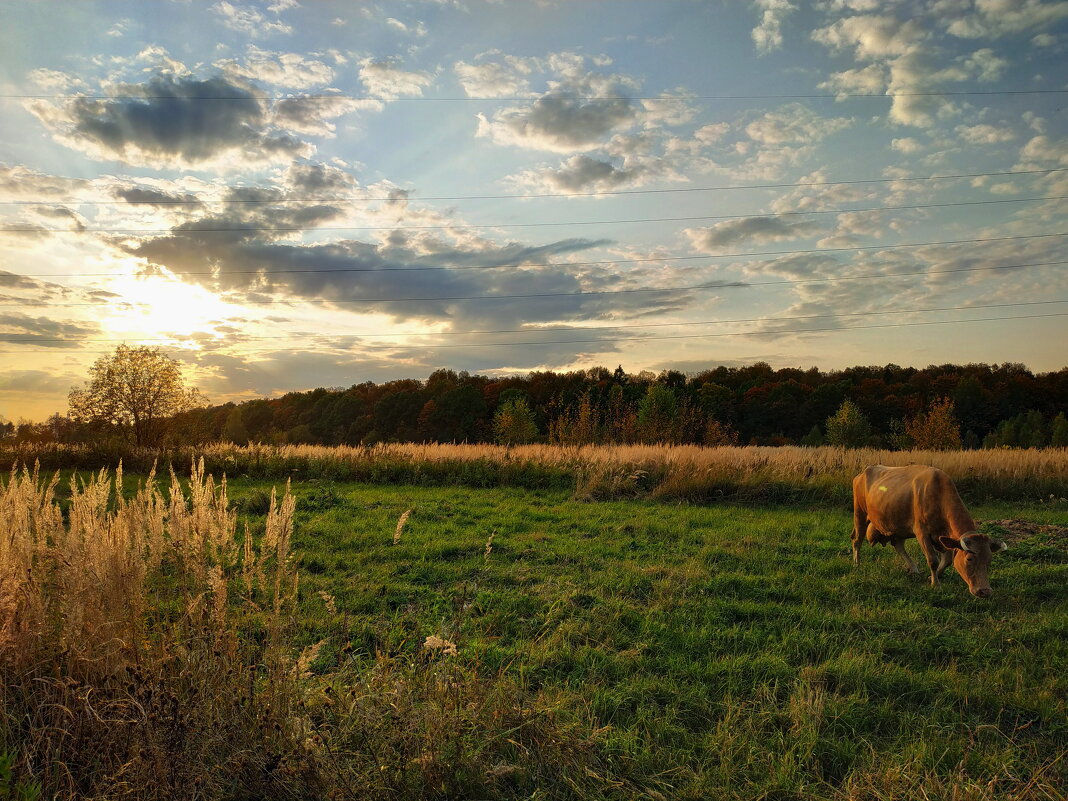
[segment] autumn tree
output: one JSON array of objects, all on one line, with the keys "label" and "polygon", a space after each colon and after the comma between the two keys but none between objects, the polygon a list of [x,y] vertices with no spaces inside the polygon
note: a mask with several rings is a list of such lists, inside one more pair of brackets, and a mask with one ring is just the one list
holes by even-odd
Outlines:
[{"label": "autumn tree", "polygon": [[872,429],[870,423],[857,405],[847,398],[841,405],[836,413],[826,420],[826,444],[857,448],[870,444]]},{"label": "autumn tree", "polygon": [[196,389],[185,387],[179,363],[154,348],[119,345],[113,354],[99,358],[90,369],[89,386],[71,389],[68,397],[70,417],[77,423],[102,425],[120,430],[124,435],[131,436],[136,446],[154,446],[160,444],[165,433],[167,420],[178,413],[203,405],[203,398]]},{"label": "autumn tree", "polygon": [[905,429],[917,449],[926,450],[961,450],[962,444],[959,423],[955,415],[953,401],[947,398],[942,398],[932,404],[926,413],[921,413],[906,422]]}]

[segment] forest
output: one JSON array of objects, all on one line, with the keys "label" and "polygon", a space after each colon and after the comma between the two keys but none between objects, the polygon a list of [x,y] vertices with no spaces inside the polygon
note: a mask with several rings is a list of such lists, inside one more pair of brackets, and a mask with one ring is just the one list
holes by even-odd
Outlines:
[{"label": "forest", "polygon": [[[385,442],[610,444],[659,443],[722,445],[835,445],[896,448],[1068,447],[1068,369],[1035,374],[1019,363],[928,366],[921,369],[894,365],[853,367],[839,371],[777,369],[760,362],[742,367],[723,366],[688,375],[676,371],[631,373],[599,367],[575,372],[533,372],[525,376],[493,377],[439,368],[425,380],[409,379],[289,393],[276,398],[203,406],[175,415],[161,431],[159,445],[217,442],[290,444],[355,445]],[[0,435],[9,440],[77,442],[122,435],[56,414],[45,423],[2,423]]]}]

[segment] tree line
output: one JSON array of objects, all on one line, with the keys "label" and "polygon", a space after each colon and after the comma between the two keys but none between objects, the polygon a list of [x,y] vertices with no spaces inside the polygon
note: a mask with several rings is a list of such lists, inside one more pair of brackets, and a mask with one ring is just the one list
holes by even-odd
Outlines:
[{"label": "tree line", "polygon": [[211,405],[183,384],[175,363],[154,349],[120,347],[114,355],[97,360],[88,386],[71,389],[69,415],[55,415],[44,423],[0,423],[0,436],[23,440],[76,442],[109,440],[147,446],[213,442],[348,445],[403,441],[589,444],[658,443],[875,446],[897,448],[1068,447],[1068,370],[1035,374],[1019,363],[942,365],[919,369],[894,365],[853,367],[838,371],[775,369],[763,362],[741,367],[722,366],[688,375],[677,371],[629,373],[600,367],[570,372],[537,371],[524,376],[493,377],[439,368],[424,380],[409,379],[289,393],[277,398]]}]

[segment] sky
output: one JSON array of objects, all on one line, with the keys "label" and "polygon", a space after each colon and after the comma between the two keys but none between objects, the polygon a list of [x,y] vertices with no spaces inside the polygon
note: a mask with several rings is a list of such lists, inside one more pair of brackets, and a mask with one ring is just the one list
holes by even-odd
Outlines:
[{"label": "sky", "polygon": [[0,71],[0,417],[38,419],[66,410],[67,392],[87,380],[90,364],[120,344],[154,346],[182,362],[187,379],[213,403],[426,375],[441,366],[495,376],[593,367],[688,372],[765,360],[775,367],[1014,362],[1045,372],[1068,364],[1068,3],[1061,0],[609,0],[339,2],[302,0],[3,1]]}]

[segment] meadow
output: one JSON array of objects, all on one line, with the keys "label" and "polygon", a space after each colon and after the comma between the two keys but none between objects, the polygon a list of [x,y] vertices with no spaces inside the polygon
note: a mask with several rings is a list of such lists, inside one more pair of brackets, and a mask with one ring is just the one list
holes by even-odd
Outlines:
[{"label": "meadow", "polygon": [[[981,528],[1011,544],[992,566],[993,599],[974,599],[954,574],[937,590],[903,572],[891,550],[867,548],[857,569],[849,556],[850,507],[837,482],[874,454],[821,449],[671,449],[504,452],[469,451],[470,471],[448,484],[436,470],[435,456],[456,468],[456,447],[394,446],[375,474],[351,481],[361,454],[221,448],[205,464],[233,459],[224,490],[206,478],[123,476],[120,503],[104,475],[81,490],[65,471],[51,501],[46,478],[12,477],[0,501],[10,531],[25,531],[23,548],[6,550],[3,587],[0,624],[5,668],[0,798],[272,798],[933,799],[1061,799],[1068,774],[1068,502],[1064,501],[1065,451],[939,454],[959,476]],[[697,463],[702,494],[717,474],[719,496],[669,492]],[[775,478],[780,488],[760,493],[760,482]],[[292,474],[292,508],[282,485]]]}]

